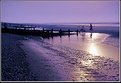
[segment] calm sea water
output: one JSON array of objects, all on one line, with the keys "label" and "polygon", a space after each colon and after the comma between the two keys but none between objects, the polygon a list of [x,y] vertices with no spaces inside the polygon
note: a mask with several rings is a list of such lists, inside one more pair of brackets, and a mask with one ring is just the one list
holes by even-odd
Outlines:
[{"label": "calm sea water", "polygon": [[[47,25],[43,27],[37,27],[38,30],[42,30],[43,28],[48,29],[60,30],[60,29],[68,31],[66,30],[70,29],[72,31],[74,31],[78,29],[78,30],[82,29],[82,26],[84,26],[84,28],[87,32],[88,30],[89,32],[90,24],[78,24],[74,23],[76,24],[52,24],[54,25],[50,24],[52,25]],[[106,33],[110,31],[111,32],[115,32],[113,31],[118,32],[119,32],[119,24],[110,23],[109,25],[109,23],[105,23],[101,24],[100,22],[100,24],[96,23],[97,24],[92,24],[93,28],[95,32],[105,32]]]}]

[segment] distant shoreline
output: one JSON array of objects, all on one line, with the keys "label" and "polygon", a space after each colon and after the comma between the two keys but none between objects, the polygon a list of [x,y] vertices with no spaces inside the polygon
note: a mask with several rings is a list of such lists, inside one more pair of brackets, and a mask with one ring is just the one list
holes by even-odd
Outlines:
[{"label": "distant shoreline", "polygon": [[120,22],[68,22],[64,23],[66,22],[54,23],[25,23],[19,22],[21,23],[17,22],[4,22],[6,21],[0,23],[9,23],[22,24],[36,24],[34,25],[39,24],[91,24],[89,23],[96,24],[120,24]]}]

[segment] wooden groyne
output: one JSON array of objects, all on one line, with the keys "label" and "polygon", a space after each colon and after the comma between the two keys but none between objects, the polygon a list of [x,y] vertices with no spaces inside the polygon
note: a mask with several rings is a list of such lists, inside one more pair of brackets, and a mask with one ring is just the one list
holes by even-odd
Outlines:
[{"label": "wooden groyne", "polygon": [[[57,29],[52,27],[52,25],[46,25],[42,26],[41,24],[41,29],[39,24],[39,26],[26,24],[13,24],[9,23],[11,24],[7,23],[2,23],[2,33],[10,33],[24,35],[36,35],[45,37],[54,36],[68,35],[69,36],[76,33],[78,37],[78,34],[81,32],[85,32],[84,26],[79,29],[75,30],[77,29],[73,30],[64,28],[65,29],[62,28],[58,29],[60,28]],[[90,30],[94,30],[92,28],[92,24]],[[40,29],[37,28],[38,26],[39,28]]]},{"label": "wooden groyne", "polygon": [[12,29],[8,28],[2,28],[2,33],[10,33],[24,35],[36,35],[46,37],[52,36],[56,36],[69,35],[69,36],[73,34],[73,33],[70,32],[76,32],[78,36],[79,30],[75,31],[69,30],[71,29],[65,30],[60,29],[58,30],[54,30],[53,28],[51,29],[47,29],[43,28],[42,30],[36,30],[36,27],[30,27],[24,28],[26,27],[22,28],[24,27],[20,28],[21,27],[13,29],[11,28]]}]

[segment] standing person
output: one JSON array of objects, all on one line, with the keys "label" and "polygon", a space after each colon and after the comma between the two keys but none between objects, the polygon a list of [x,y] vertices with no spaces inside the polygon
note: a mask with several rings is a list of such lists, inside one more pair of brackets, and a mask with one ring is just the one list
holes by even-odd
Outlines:
[{"label": "standing person", "polygon": [[89,30],[91,31],[90,34],[90,38],[92,38],[92,31],[93,31],[92,24],[90,24],[90,29]]},{"label": "standing person", "polygon": [[90,31],[93,31],[92,24],[90,24]]}]

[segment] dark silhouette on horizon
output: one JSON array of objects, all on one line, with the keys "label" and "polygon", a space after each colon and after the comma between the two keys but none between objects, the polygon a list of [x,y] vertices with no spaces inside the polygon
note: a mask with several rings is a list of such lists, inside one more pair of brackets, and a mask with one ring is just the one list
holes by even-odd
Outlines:
[{"label": "dark silhouette on horizon", "polygon": [[88,30],[92,31],[90,33],[90,38],[92,38],[92,34],[93,28],[92,24],[90,24],[90,29]]},{"label": "dark silhouette on horizon", "polygon": [[[73,30],[70,28],[67,29],[62,27],[62,28],[59,27],[56,29],[53,24],[53,26],[51,25],[40,25],[32,24],[34,25],[30,24],[24,24],[10,23],[2,23],[2,33],[10,33],[14,34],[27,35],[33,35],[34,37],[34,35],[38,36],[42,36],[44,38],[52,37],[56,36],[60,36],[61,37],[63,35],[68,35],[69,38],[70,36],[71,35],[76,34],[71,32],[76,32],[77,37],[79,32],[81,34],[83,34],[89,30],[84,30],[86,29],[84,25],[79,26],[78,28],[77,26],[77,30],[75,27],[75,30]],[[90,24],[90,29],[89,29],[92,34],[93,29],[92,24]],[[41,29],[40,30],[36,28],[41,27]],[[80,26],[82,28],[79,30]],[[92,37],[92,36],[93,35],[89,36]],[[61,29],[58,29],[59,28]]]},{"label": "dark silhouette on horizon", "polygon": [[91,23],[90,25],[90,29],[88,30],[93,31],[93,28]]}]

